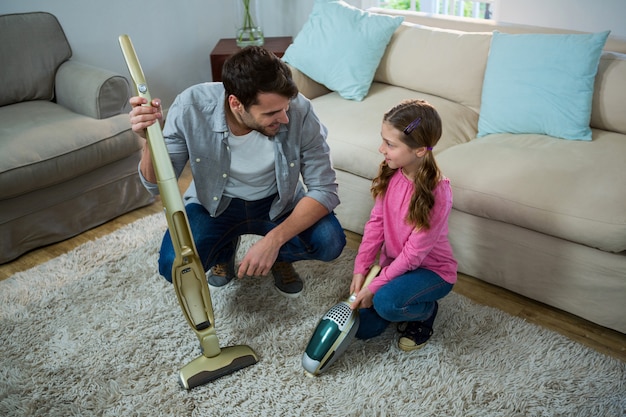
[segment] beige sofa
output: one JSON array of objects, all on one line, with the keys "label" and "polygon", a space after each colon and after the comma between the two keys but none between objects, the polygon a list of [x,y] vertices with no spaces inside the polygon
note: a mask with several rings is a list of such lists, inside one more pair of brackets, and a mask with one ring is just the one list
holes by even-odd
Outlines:
[{"label": "beige sofa", "polygon": [[130,91],[126,77],[71,60],[71,48],[57,19],[52,14],[36,12],[0,16],[0,132],[0,263],[5,263],[32,249],[65,239],[108,221],[124,213],[152,202],[153,198],[145,190],[138,179],[137,166],[140,157],[141,141],[131,130],[126,107]]},{"label": "beige sofa", "polygon": [[571,141],[538,134],[494,134],[477,138],[482,87],[493,29],[513,33],[558,31],[527,27],[495,25],[491,22],[465,21],[398,12],[405,15],[405,21],[396,31],[381,61],[367,97],[362,101],[345,100],[294,68],[295,77],[303,93],[312,99],[316,112],[328,128],[333,162],[337,171],[341,204],[336,213],[346,229],[361,234],[372,205],[369,188],[381,158],[377,151],[380,141],[380,125],[383,112],[404,98],[422,98],[435,105],[443,118],[443,136],[435,150],[440,167],[451,180],[454,193],[454,206],[450,219],[450,237],[461,272],[558,308],[620,332],[626,332],[626,57],[626,42],[608,38],[596,77],[591,120],[593,141]]}]

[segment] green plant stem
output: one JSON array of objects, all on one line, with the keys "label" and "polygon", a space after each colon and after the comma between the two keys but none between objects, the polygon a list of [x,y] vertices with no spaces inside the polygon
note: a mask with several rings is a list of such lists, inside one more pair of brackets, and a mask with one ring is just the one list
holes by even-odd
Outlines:
[{"label": "green plant stem", "polygon": [[244,7],[244,17],[243,28],[246,29],[254,28],[255,27],[250,11],[250,0],[242,0]]},{"label": "green plant stem", "polygon": [[244,11],[243,25],[241,29],[240,28],[241,32],[238,37],[238,41],[242,41],[247,34],[249,41],[254,41],[255,37],[254,32],[260,32],[257,28],[252,17],[250,7],[250,0],[242,0]]}]

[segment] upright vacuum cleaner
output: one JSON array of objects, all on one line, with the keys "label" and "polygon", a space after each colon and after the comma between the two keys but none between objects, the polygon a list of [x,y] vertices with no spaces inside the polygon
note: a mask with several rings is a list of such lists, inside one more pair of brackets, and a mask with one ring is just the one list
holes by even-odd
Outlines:
[{"label": "upright vacuum cleaner", "polygon": [[[215,331],[213,309],[208,285],[203,266],[199,259],[174,171],[165,144],[159,123],[155,123],[147,129],[147,138],[171,237],[176,256],[172,268],[172,282],[185,318],[198,338],[202,349],[202,355],[190,362],[181,369],[179,375],[181,385],[188,390],[258,362],[256,354],[250,347],[243,345],[221,348]],[[120,35],[119,41],[135,87],[139,95],[147,99],[150,106],[151,99],[143,72],[130,39],[127,35]]]}]

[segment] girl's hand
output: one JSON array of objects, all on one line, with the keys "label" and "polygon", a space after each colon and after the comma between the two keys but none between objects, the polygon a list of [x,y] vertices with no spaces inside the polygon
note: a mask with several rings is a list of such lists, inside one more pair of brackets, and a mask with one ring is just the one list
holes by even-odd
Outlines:
[{"label": "girl's hand", "polygon": [[373,296],[367,287],[363,288],[362,287],[365,280],[365,275],[361,274],[354,274],[353,277],[350,288],[350,294],[356,294],[356,298],[354,302],[351,303],[351,309],[354,310],[360,307],[371,307],[372,301]]},{"label": "girl's hand", "polygon": [[365,275],[361,274],[354,274],[353,277],[350,287],[350,294],[356,294],[361,288],[363,284],[365,279]]},{"label": "girl's hand", "polygon": [[357,292],[356,300],[351,304],[350,308],[353,310],[360,308],[367,308],[372,307],[373,303],[373,295],[367,286]]}]

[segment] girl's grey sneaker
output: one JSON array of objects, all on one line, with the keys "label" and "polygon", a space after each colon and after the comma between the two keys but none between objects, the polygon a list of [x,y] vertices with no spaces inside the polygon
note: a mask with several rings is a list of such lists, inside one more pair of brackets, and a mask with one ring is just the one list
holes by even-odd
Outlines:
[{"label": "girl's grey sneaker", "polygon": [[424,321],[403,322],[398,325],[398,330],[400,333],[400,337],[398,341],[398,347],[402,350],[408,352],[419,349],[424,346],[433,334],[433,324],[438,311],[438,303],[435,301],[435,307],[431,317]]},{"label": "girl's grey sneaker", "polygon": [[287,297],[294,298],[300,294],[303,288],[303,281],[296,272],[291,263],[285,262],[275,262],[271,270],[274,277],[275,285],[276,289],[283,295]]}]

